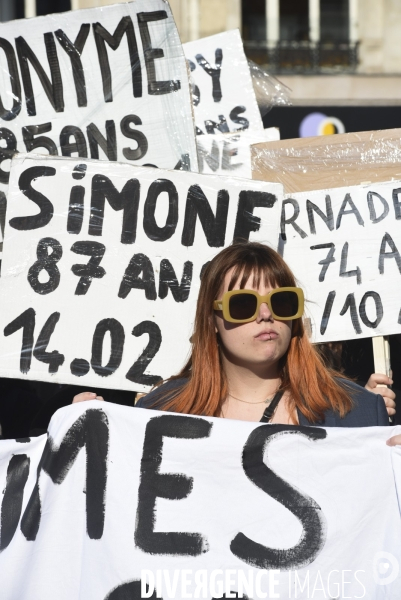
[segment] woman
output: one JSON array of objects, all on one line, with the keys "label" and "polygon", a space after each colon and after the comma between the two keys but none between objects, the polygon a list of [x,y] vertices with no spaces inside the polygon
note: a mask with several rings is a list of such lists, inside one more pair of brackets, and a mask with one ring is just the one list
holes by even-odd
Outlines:
[{"label": "woman", "polygon": [[[296,285],[295,278],[281,256],[267,246],[257,243],[236,243],[220,252],[208,265],[203,274],[197,307],[191,357],[180,373],[138,401],[137,406],[189,414],[288,424],[339,426],[351,427],[388,424],[388,417],[383,398],[368,392],[331,369],[327,369],[306,336],[302,321],[303,293]],[[73,401],[88,399],[82,394]]]}]

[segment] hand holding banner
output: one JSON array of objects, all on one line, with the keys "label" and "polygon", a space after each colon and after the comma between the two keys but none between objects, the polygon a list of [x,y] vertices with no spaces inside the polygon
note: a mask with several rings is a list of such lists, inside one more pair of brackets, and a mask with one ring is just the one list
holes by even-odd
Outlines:
[{"label": "hand holding banner", "polygon": [[[400,454],[396,448],[390,449],[384,442],[392,434],[387,427],[350,430],[274,425],[157,412],[94,401],[64,408],[55,414],[49,428],[49,435],[31,440],[9,440],[0,442],[0,479],[4,492],[1,504],[0,547],[0,568],[2,575],[2,599],[32,600],[32,589],[41,600],[60,598],[115,600],[138,598],[144,597],[175,598],[211,598],[237,594],[252,598],[292,598],[324,600],[330,597],[367,598],[399,598],[401,581],[398,575],[401,552],[400,489]],[[383,489],[387,498],[383,508]]]}]

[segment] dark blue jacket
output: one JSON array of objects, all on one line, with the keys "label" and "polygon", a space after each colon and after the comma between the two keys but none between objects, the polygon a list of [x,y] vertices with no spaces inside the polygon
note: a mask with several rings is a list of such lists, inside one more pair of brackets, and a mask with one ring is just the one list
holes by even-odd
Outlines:
[{"label": "dark blue jacket", "polygon": [[[346,388],[353,402],[353,409],[342,419],[337,413],[332,410],[325,411],[325,416],[324,421],[312,424],[305,417],[302,413],[298,412],[299,425],[320,425],[326,427],[355,427],[384,426],[389,425],[389,420],[384,401],[381,395],[377,395],[370,392],[364,388],[351,381],[338,379],[339,383]],[[152,391],[137,402],[136,406],[142,408],[149,408],[158,410],[162,410],[165,404],[180,387],[184,386],[187,381],[186,379],[176,379],[178,380],[169,381]],[[159,400],[161,395],[166,396],[161,400]],[[172,394],[164,394],[170,390]]]}]

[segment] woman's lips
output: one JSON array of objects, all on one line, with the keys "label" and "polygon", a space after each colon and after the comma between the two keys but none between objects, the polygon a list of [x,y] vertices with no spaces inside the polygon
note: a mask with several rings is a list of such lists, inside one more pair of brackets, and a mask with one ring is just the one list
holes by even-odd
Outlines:
[{"label": "woman's lips", "polygon": [[255,337],[256,340],[260,341],[264,341],[273,340],[278,338],[278,333],[277,333],[274,331],[266,331],[262,332],[256,336]]}]

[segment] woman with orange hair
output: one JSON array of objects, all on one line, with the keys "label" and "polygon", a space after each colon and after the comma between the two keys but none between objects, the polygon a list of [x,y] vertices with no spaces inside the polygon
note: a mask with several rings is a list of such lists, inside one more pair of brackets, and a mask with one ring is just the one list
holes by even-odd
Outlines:
[{"label": "woman with orange hair", "polygon": [[196,314],[191,356],[181,372],[140,399],[136,406],[180,413],[287,424],[338,426],[347,427],[385,425],[389,422],[383,398],[369,392],[333,370],[327,368],[307,337],[302,320],[304,298],[302,290],[296,286],[294,275],[279,254],[264,244],[246,242],[232,244],[214,257],[203,272]]}]

